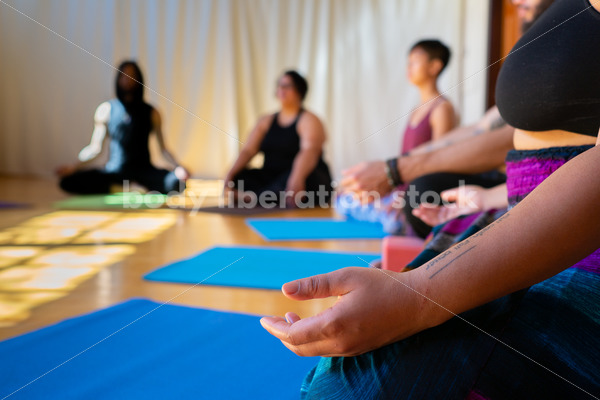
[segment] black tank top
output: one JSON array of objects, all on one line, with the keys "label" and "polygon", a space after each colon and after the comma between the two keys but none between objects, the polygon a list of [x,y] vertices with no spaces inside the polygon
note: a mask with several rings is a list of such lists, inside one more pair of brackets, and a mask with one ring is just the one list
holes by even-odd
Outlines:
[{"label": "black tank top", "polygon": [[109,159],[105,166],[105,170],[109,172],[121,172],[135,170],[142,170],[151,166],[148,142],[149,136],[152,129],[151,117],[152,107],[145,103],[141,104],[135,111],[128,111],[118,99],[114,99],[109,102],[111,106],[109,123],[107,124],[110,141],[109,147],[110,151]]},{"label": "black tank top", "polygon": [[263,169],[275,171],[284,171],[292,168],[294,159],[300,150],[300,138],[297,131],[297,124],[300,117],[304,110],[301,109],[293,123],[285,127],[279,125],[278,120],[279,113],[276,113],[273,118],[273,121],[261,144],[260,149],[264,154],[264,160]]},{"label": "black tank top", "polygon": [[557,0],[540,18],[518,42],[513,49],[514,53],[508,56],[502,68],[497,82],[496,101],[503,119],[513,127],[531,131],[563,130],[591,136],[597,136],[600,124],[600,14],[593,8],[588,0]]}]

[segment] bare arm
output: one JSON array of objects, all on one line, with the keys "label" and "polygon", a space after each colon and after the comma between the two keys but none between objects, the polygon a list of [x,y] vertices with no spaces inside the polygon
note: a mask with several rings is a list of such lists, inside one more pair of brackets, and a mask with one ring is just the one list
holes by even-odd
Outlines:
[{"label": "bare arm", "polygon": [[430,122],[432,129],[432,138],[431,143],[439,140],[443,137],[449,134],[456,125],[457,121],[454,109],[451,103],[445,100],[434,109],[430,117]]},{"label": "bare arm", "polygon": [[503,165],[507,152],[514,148],[513,143],[514,128],[507,125],[498,129],[482,133],[467,140],[460,141],[453,145],[441,148],[436,151],[415,156],[403,157],[399,159],[398,166],[399,171],[404,181],[408,182],[424,175],[437,172],[467,173],[471,174],[485,172]]},{"label": "bare arm", "polygon": [[326,139],[324,128],[318,117],[308,111],[304,112],[299,121],[297,130],[300,138],[300,151],[296,156],[293,163],[292,171],[287,183],[287,190],[297,192],[305,189],[305,183],[306,179],[316,166],[322,153],[323,145]]},{"label": "bare arm", "polygon": [[486,112],[483,118],[476,123],[465,127],[458,127],[447,133],[442,139],[426,143],[412,150],[409,154],[412,155],[417,155],[430,152],[453,145],[463,140],[470,139],[475,136],[479,135],[488,131],[497,129],[506,125],[503,119],[502,119],[496,106],[494,106]]},{"label": "bare arm", "polygon": [[350,268],[289,283],[282,288],[287,297],[298,300],[340,295],[333,307],[316,316],[303,319],[292,313],[286,315],[289,322],[281,318],[271,317],[261,319],[263,326],[297,354],[309,356],[318,355],[355,355],[383,346],[444,322],[455,315],[505,295],[527,287],[555,275],[600,247],[600,208],[597,203],[600,193],[600,148],[596,147],[575,158],[552,175],[517,206],[496,222],[472,237],[465,240],[418,269],[403,274],[364,268]]},{"label": "bare arm", "polygon": [[59,176],[63,177],[72,174],[89,162],[94,161],[102,151],[103,144],[107,136],[107,124],[109,120],[111,107],[109,102],[102,103],[96,110],[94,117],[94,128],[91,139],[89,144],[80,151],[78,155],[78,161],[73,164],[63,165],[59,166],[55,169],[55,173]]},{"label": "bare arm", "polygon": [[273,115],[268,115],[260,118],[258,122],[252,130],[246,142],[242,148],[238,157],[227,174],[225,180],[225,185],[235,177],[235,175],[239,173],[258,152],[260,150],[260,146],[274,117]]},{"label": "bare arm", "polygon": [[[513,148],[513,128],[507,125],[503,127],[482,133],[467,140],[462,140],[454,144],[434,151],[412,156],[398,158],[398,170],[403,181],[409,182],[421,176],[433,173],[444,172],[474,174],[488,171],[503,165],[507,152]],[[341,190],[348,192],[377,192],[381,194],[388,194],[393,188],[389,185],[385,169],[385,161],[374,161],[361,163],[343,172],[343,178],[341,182]]]},{"label": "bare arm", "polygon": [[164,139],[162,128],[162,120],[159,112],[155,109],[153,109],[151,115],[151,119],[153,131],[156,136],[161,153],[166,160],[174,166],[176,176],[180,179],[185,179],[189,178],[189,172],[185,168],[180,165],[172,154],[167,148]]},{"label": "bare arm", "polygon": [[[417,270],[416,278],[421,290],[428,291],[434,300],[440,302],[456,314],[544,280],[562,271],[600,247],[600,207],[596,204],[600,194],[600,177],[597,172],[600,165],[600,147],[595,147],[566,164],[552,175],[509,213],[488,228],[459,244],[437,259]],[[452,316],[431,304],[426,304],[428,319],[434,325],[444,321]],[[460,257],[460,261],[446,271],[444,266]],[[467,294],[456,297],[456,293]]]},{"label": "bare arm", "polygon": [[103,144],[106,137],[107,129],[107,125],[109,120],[111,108],[110,103],[106,102],[100,105],[96,110],[94,117],[94,129],[90,143],[80,151],[78,158],[81,163],[86,163],[91,161],[98,157],[102,150]]}]

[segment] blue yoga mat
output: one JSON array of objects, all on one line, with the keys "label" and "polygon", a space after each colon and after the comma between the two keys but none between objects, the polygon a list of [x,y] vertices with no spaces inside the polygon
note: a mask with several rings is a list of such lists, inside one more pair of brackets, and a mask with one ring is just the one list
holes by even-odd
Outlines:
[{"label": "blue yoga mat", "polygon": [[79,317],[0,343],[0,399],[16,391],[9,399],[185,399],[297,399],[303,378],[317,362],[319,358],[301,358],[289,351],[277,340],[261,328],[258,317],[170,305],[163,305],[139,298],[91,314]]},{"label": "blue yoga mat", "polygon": [[283,284],[289,281],[327,272],[350,266],[360,266],[369,267],[368,263],[380,258],[380,254],[341,253],[273,248],[241,247],[213,247],[191,258],[174,263],[151,272],[144,277],[148,280],[195,284],[199,283],[211,285],[231,286],[279,290]]},{"label": "blue yoga mat", "polygon": [[270,241],[283,240],[314,240],[337,239],[381,239],[388,235],[384,232],[381,224],[377,223],[349,220],[323,219],[310,219],[304,218],[294,219],[248,218],[245,222],[266,240]]}]

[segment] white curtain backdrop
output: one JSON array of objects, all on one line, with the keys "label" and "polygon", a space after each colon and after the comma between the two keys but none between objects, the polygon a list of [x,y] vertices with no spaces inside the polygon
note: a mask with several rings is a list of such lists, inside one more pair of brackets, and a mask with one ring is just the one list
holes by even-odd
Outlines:
[{"label": "white curtain backdrop", "polygon": [[[50,175],[57,165],[74,162],[80,149],[90,141],[95,107],[114,96],[115,69],[111,68],[127,57],[139,60],[146,79],[146,99],[162,113],[167,144],[179,160],[198,177],[214,178],[223,176],[259,115],[276,111],[275,80],[284,69],[294,68],[306,76],[310,84],[306,107],[321,117],[328,132],[326,155],[335,176],[340,176],[340,170],[363,160],[385,158],[397,153],[409,112],[418,103],[417,91],[407,83],[405,69],[407,52],[413,42],[423,38],[439,38],[453,48],[453,60],[441,80],[441,87],[459,110],[463,124],[476,120],[484,111],[487,54],[488,2],[481,0],[61,0],[1,0],[0,5],[0,173]],[[153,144],[155,162],[162,163]]]}]

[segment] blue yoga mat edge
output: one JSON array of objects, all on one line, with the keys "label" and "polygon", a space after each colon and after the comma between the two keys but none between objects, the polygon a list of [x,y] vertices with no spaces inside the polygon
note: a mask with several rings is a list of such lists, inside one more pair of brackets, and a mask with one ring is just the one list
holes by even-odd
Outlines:
[{"label": "blue yoga mat edge", "polygon": [[[193,263],[195,259],[199,258],[212,251],[220,251],[225,250],[242,251],[246,250],[253,251],[273,251],[279,253],[280,257],[282,253],[290,252],[290,257],[302,253],[312,254],[328,256],[334,256],[339,255],[347,257],[352,255],[357,257],[356,264],[349,264],[346,266],[355,265],[360,265],[364,258],[370,263],[381,257],[380,253],[375,253],[344,251],[336,251],[317,249],[278,247],[221,245],[211,247],[207,248],[185,259],[177,260],[150,271],[142,277],[146,280],[156,282],[186,284],[213,286],[230,287],[265,290],[280,290],[281,286],[287,279],[280,282],[274,278],[259,280],[259,284],[254,280],[223,278],[221,280],[211,281],[212,277],[217,275],[221,270],[208,275],[213,271],[208,271],[205,276],[201,275],[190,278],[189,269],[186,275],[184,264]],[[177,271],[177,268],[184,268],[184,272],[177,278],[173,278],[173,270]],[[303,278],[291,276],[289,280],[293,280]],[[315,272],[315,274],[331,272],[329,269],[322,272]],[[315,275],[312,272],[305,276]],[[225,264],[223,270],[225,270]]]},{"label": "blue yoga mat edge", "polygon": [[[375,223],[350,219],[326,218],[268,218],[254,217],[245,219],[245,224],[264,240],[268,242],[313,241],[336,240],[380,240],[389,234],[384,232],[382,228],[375,228]],[[291,224],[300,223],[301,228],[304,223],[337,223],[342,224],[346,222],[351,226],[357,224],[364,225],[366,230],[371,232],[365,235],[358,234],[347,236],[343,234],[324,235],[320,234],[306,236],[302,234],[297,234],[285,235],[277,234],[273,235],[273,228],[260,227],[261,224],[281,224],[288,222]],[[378,230],[374,235],[373,229]]]}]

